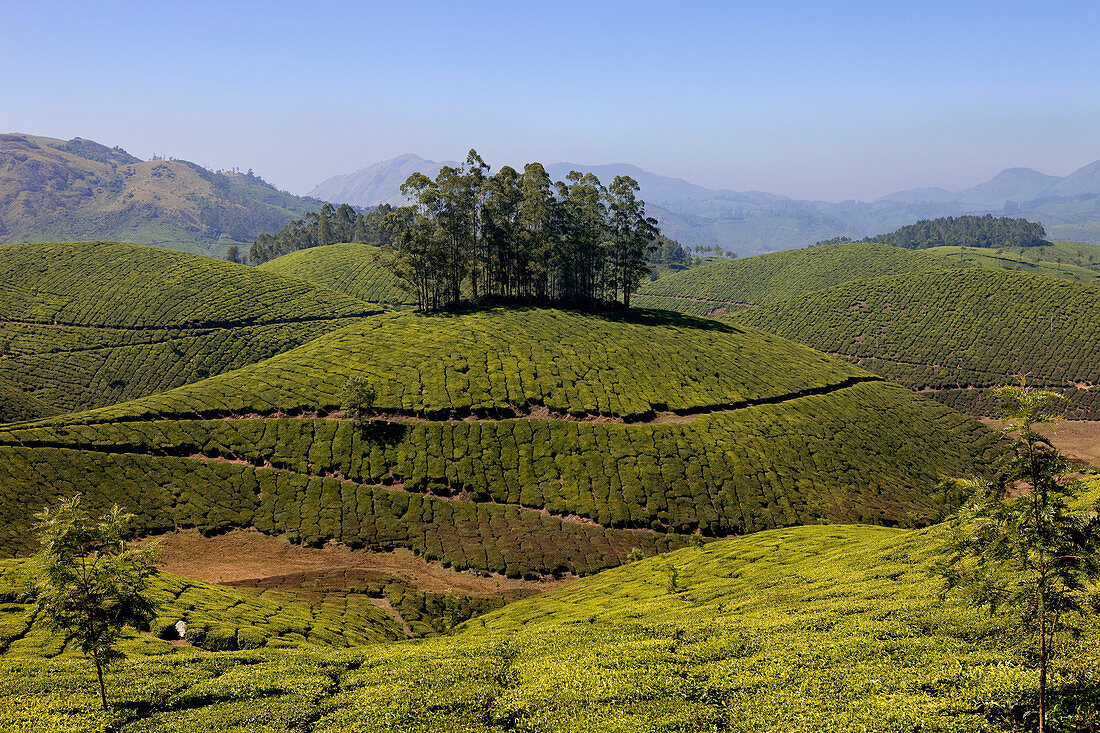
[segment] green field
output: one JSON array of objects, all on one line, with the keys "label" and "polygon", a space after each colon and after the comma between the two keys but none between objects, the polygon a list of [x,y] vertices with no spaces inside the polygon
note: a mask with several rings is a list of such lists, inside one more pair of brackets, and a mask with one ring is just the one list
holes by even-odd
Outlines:
[{"label": "green field", "polygon": [[675,310],[703,315],[713,311],[730,312],[767,302],[771,302],[834,286],[851,280],[910,272],[924,272],[951,266],[944,260],[924,251],[908,250],[887,245],[859,243],[783,251],[733,260],[720,259],[685,271],[668,275],[641,287],[633,299],[637,307]]},{"label": "green field", "polygon": [[318,284],[349,295],[363,301],[384,304],[395,307],[413,307],[416,301],[401,285],[400,281],[380,262],[381,248],[363,244],[335,244],[299,250],[259,265],[256,269]]},{"label": "green field", "polygon": [[[0,430],[0,479],[8,513],[0,546],[9,553],[31,549],[22,528],[26,511],[78,490],[100,504],[117,501],[135,511],[142,532],[194,526],[207,531],[250,526],[312,545],[331,539],[371,549],[407,548],[446,565],[518,576],[590,572],[622,563],[636,548],[647,555],[684,545],[692,533],[720,536],[827,520],[926,524],[944,511],[931,492],[940,476],[972,472],[995,448],[996,437],[975,422],[837,360],[773,336],[708,320],[660,313],[582,314],[559,311],[496,309],[456,315],[386,314],[359,321],[271,359],[167,392],[22,428]],[[340,390],[350,375],[365,375],[377,391],[376,422],[361,432],[338,412]]]},{"label": "green field", "polygon": [[202,256],[120,243],[52,243],[3,246],[0,254],[0,383],[43,406],[40,410],[0,410],[0,420],[22,418],[30,412],[44,414],[96,407],[162,391],[269,358],[376,311],[378,307],[323,287]]},{"label": "green field", "polygon": [[[110,716],[99,712],[94,672],[85,660],[44,642],[14,641],[0,659],[0,728],[7,730],[133,731],[288,730],[337,731],[716,731],[971,731],[1012,730],[1034,695],[1036,675],[1027,668],[1025,642],[1013,630],[949,597],[942,601],[929,570],[939,530],[912,531],[856,526],[826,526],[774,530],[685,549],[609,571],[474,619],[447,637],[339,650],[296,642],[298,648],[212,653],[134,636],[127,646],[129,657],[112,672],[117,706]],[[1060,654],[1054,688],[1075,692],[1078,708],[1059,704],[1056,715],[1064,724],[1075,717],[1080,731],[1095,726],[1100,663],[1096,626]],[[10,602],[2,608],[7,638],[26,632],[26,606]]]},{"label": "green field", "polygon": [[935,398],[967,411],[994,415],[994,407],[984,395],[987,389],[1011,382],[1014,374],[1023,374],[1032,385],[1057,388],[1071,397],[1066,416],[1073,418],[1100,418],[1100,392],[1089,388],[1100,374],[1100,335],[1094,325],[1100,321],[1100,288],[1048,276],[987,269],[960,269],[859,281],[738,313],[737,319],[842,357],[916,390],[930,390]]}]

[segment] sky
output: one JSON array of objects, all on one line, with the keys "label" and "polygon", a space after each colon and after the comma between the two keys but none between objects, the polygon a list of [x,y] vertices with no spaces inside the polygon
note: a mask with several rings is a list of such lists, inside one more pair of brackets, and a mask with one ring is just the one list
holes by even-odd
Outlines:
[{"label": "sky", "polygon": [[553,2],[405,1],[395,2],[72,2],[0,0],[0,130],[62,138],[85,137],[148,158],[155,153],[218,168],[250,168],[279,187],[302,195],[323,179],[410,151],[434,160],[461,159],[473,147],[494,167],[530,162],[624,163],[714,188],[767,191],[817,200],[870,200],[900,189],[929,186],[959,189],[982,182],[1006,167],[1024,166],[1061,176],[1100,157],[1100,3],[1090,1],[760,2]]}]

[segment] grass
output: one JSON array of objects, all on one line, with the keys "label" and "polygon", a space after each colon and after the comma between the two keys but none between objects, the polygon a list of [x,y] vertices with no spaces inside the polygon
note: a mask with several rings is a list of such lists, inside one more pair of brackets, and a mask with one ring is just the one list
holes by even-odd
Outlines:
[{"label": "grass", "polygon": [[[116,708],[108,717],[98,712],[94,676],[85,660],[65,654],[51,659],[5,654],[1,659],[0,727],[65,722],[67,731],[148,730],[479,731],[858,731],[1016,731],[1038,683],[1028,664],[1028,642],[1008,626],[949,597],[941,600],[929,566],[936,550],[936,529],[914,531],[857,526],[820,526],[774,530],[678,551],[599,574],[466,622],[452,636],[342,650],[307,647],[210,654],[190,649],[134,650],[114,673]],[[1063,692],[1073,688],[1081,708],[1059,705],[1060,724],[1094,725],[1100,664],[1095,624],[1081,640],[1062,648],[1054,687]]]}]

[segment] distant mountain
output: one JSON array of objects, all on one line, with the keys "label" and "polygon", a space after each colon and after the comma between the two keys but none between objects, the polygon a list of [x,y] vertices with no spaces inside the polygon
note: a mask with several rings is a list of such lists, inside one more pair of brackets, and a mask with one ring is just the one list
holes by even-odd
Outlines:
[{"label": "distant mountain", "polygon": [[[889,232],[924,219],[973,214],[1005,214],[1042,223],[1051,239],[1064,239],[1100,243],[1100,160],[1063,178],[1024,168],[1009,168],[981,184],[957,192],[935,187],[900,191],[871,202],[841,202],[803,201],[765,192],[709,189],[681,179],[658,175],[626,163],[591,165],[562,162],[545,166],[553,180],[564,180],[569,171],[592,172],[607,184],[617,175],[629,175],[637,180],[649,212],[658,218],[665,233],[687,245],[718,245],[744,256],[800,247],[840,235],[861,238]],[[434,177],[442,164],[409,154],[323,181],[309,195],[335,203],[348,202],[361,206],[404,203],[399,191],[401,183],[415,170]]]},{"label": "distant mountain", "polygon": [[122,150],[77,137],[70,141],[20,134],[0,134],[0,243],[69,240],[113,240],[147,244],[195,252],[222,252],[230,243],[249,245],[260,233],[275,231],[291,220],[319,207],[322,202],[282,192],[251,173],[215,172],[183,160],[142,160]]},{"label": "distant mountain", "polygon": [[414,154],[405,154],[395,158],[370,165],[353,173],[331,177],[320,183],[310,192],[308,196],[336,203],[347,203],[362,207],[374,206],[384,203],[401,206],[406,201],[399,191],[401,186],[413,172],[421,172],[433,179],[444,165],[458,166],[456,161],[437,162],[424,159]]}]

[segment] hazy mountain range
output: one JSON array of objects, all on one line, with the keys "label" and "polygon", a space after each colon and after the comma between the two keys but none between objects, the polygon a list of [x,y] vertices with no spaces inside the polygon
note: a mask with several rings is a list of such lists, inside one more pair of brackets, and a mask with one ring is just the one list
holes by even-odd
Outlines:
[{"label": "hazy mountain range", "polygon": [[[0,242],[111,239],[221,255],[229,244],[250,244],[260,233],[277,231],[286,223],[320,207],[323,201],[369,206],[384,202],[403,204],[399,186],[416,170],[434,176],[442,164],[409,154],[323,181],[306,198],[281,191],[249,172],[213,171],[183,160],[142,160],[119,148],[110,148],[86,139],[63,140],[17,133],[0,135]],[[1023,168],[1006,169],[985,183],[956,192],[934,187],[902,191],[871,202],[804,201],[766,192],[711,189],[621,163],[595,166],[561,162],[546,166],[553,180],[563,180],[570,170],[596,173],[605,184],[621,173],[637,179],[650,213],[658,218],[665,233],[688,245],[718,245],[743,255],[800,247],[840,235],[860,237],[888,232],[923,218],[972,213],[1008,214],[1043,223],[1050,238],[1100,243],[1100,164],[1099,160],[1062,178]]]},{"label": "hazy mountain range", "polygon": [[[1010,168],[979,185],[958,191],[935,188],[912,189],[891,194],[872,202],[840,202],[806,201],[759,191],[738,191],[706,188],[681,179],[658,175],[625,163],[594,166],[562,162],[545,166],[553,180],[563,180],[570,170],[595,173],[605,184],[620,173],[636,178],[651,213],[658,218],[667,234],[687,244],[722,246],[744,255],[798,247],[838,235],[858,237],[883,233],[924,218],[972,213],[992,213],[1023,217],[1043,223],[1050,237],[1100,243],[1100,159],[1062,178],[1025,168]],[[434,177],[442,165],[455,163],[430,161],[409,153],[347,174],[326,179],[309,193],[315,198],[364,206],[404,203],[399,186],[415,170]]]}]

